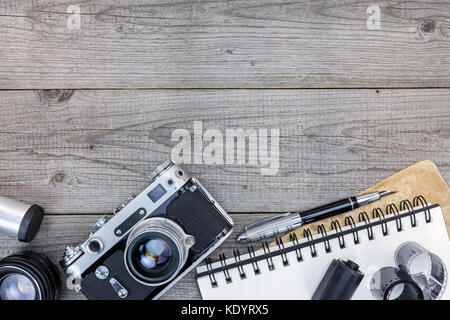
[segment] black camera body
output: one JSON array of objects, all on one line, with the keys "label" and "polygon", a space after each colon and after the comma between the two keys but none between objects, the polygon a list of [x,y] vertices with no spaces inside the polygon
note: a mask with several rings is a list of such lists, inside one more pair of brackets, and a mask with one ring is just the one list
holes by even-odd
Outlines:
[{"label": "black camera body", "polygon": [[66,253],[61,263],[75,290],[80,290],[89,300],[119,300],[128,299],[132,300],[155,299],[159,297],[220,245],[231,234],[233,223],[228,215],[196,179],[190,176],[179,166],[168,161],[153,173],[154,182],[140,194],[122,207],[107,223],[104,216],[96,223],[99,229],[80,245],[66,249]]}]

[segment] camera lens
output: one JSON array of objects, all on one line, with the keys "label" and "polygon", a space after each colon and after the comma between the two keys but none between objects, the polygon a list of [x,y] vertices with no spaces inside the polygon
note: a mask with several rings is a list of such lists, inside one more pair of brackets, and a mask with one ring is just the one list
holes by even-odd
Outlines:
[{"label": "camera lens", "polygon": [[60,281],[57,268],[52,264],[48,258],[41,254],[31,252],[27,252],[21,255],[15,255],[7,257],[0,261],[0,300],[51,300],[55,299],[60,287]]},{"label": "camera lens", "polygon": [[172,255],[171,250],[168,243],[161,239],[157,238],[155,239],[151,239],[142,244],[139,248],[140,253],[140,257],[139,261],[141,265],[145,268],[149,270],[153,270],[158,268],[163,267],[169,263]]},{"label": "camera lens", "polygon": [[184,233],[183,229],[179,225],[172,221],[164,218],[155,217],[145,220],[137,225],[128,238],[127,245],[125,251],[125,261],[128,270],[133,277],[140,282],[147,285],[156,286],[168,282],[176,276],[185,263],[188,255],[189,248],[193,244],[186,240],[191,240],[192,238]]},{"label": "camera lens", "polygon": [[141,280],[147,283],[159,283],[168,279],[177,271],[180,259],[178,249],[173,240],[163,234],[155,232],[148,232],[138,237],[133,243],[129,251],[129,255],[128,260],[133,274]]},{"label": "camera lens", "polygon": [[19,273],[13,273],[6,276],[0,283],[0,300],[35,300],[36,293],[35,288],[33,284],[30,279],[23,275]]}]

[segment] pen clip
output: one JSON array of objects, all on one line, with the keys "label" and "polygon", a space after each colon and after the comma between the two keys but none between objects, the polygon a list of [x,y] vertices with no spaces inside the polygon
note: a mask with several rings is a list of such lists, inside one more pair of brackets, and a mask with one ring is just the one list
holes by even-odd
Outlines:
[{"label": "pen clip", "polygon": [[287,212],[282,214],[267,218],[264,219],[248,225],[244,227],[244,230],[248,231],[249,230],[264,224],[281,219],[291,215],[291,212]]}]

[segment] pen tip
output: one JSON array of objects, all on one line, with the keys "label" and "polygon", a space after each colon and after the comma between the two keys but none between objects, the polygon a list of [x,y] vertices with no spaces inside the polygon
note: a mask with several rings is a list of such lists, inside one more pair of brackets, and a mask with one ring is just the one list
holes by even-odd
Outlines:
[{"label": "pen tip", "polygon": [[397,191],[380,191],[379,193],[381,197],[397,193]]},{"label": "pen tip", "polygon": [[242,235],[239,235],[236,239],[237,242],[244,242],[249,238],[244,234],[240,234]]}]

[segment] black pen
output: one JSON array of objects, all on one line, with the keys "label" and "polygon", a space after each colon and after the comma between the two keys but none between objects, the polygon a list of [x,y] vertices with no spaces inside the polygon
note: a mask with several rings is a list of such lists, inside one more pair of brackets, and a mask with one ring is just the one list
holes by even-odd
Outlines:
[{"label": "black pen", "polygon": [[350,197],[311,209],[301,212],[287,213],[268,218],[252,224],[245,227],[245,231],[237,237],[237,242],[253,241],[261,239],[290,231],[303,225],[327,218],[346,212],[350,211],[359,207],[381,199],[381,197],[395,193],[397,191],[382,191],[378,192],[372,192]]}]

